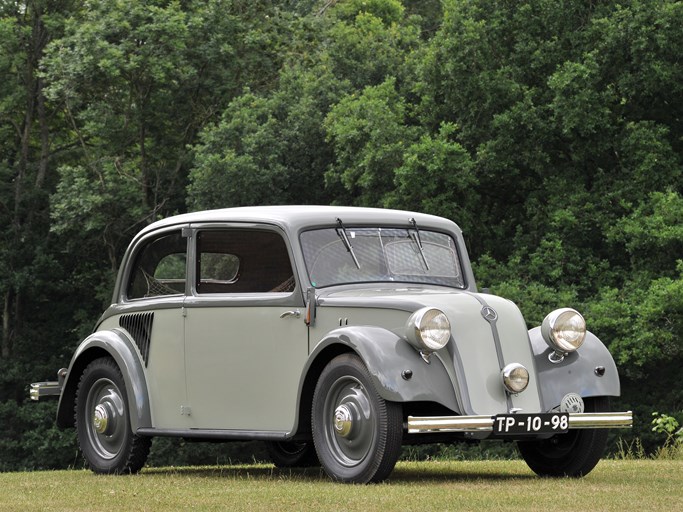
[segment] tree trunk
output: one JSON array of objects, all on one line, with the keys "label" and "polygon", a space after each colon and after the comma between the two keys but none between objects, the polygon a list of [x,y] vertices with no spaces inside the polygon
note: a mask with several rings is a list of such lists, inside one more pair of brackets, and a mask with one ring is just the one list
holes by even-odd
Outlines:
[{"label": "tree trunk", "polygon": [[4,295],[3,317],[2,344],[0,350],[0,356],[4,359],[8,359],[11,354],[11,331],[10,322],[11,300],[11,290],[7,290]]}]

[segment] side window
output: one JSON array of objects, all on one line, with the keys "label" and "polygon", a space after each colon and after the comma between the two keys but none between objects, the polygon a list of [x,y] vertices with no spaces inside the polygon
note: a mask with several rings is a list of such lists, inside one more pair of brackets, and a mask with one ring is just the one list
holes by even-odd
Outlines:
[{"label": "side window", "polygon": [[274,232],[253,230],[227,229],[199,231],[197,238],[197,276],[196,289],[199,294],[238,293],[290,292],[294,290],[295,284],[292,268],[285,243],[281,236]]},{"label": "side window", "polygon": [[127,298],[132,299],[168,295],[184,294],[185,290],[186,270],[186,257],[187,239],[181,236],[182,232],[178,231],[153,239],[138,251],[127,288]]}]

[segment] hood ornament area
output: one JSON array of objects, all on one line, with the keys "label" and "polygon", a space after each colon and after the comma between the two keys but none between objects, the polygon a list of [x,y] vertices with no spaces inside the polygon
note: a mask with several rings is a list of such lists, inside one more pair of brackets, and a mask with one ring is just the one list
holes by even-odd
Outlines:
[{"label": "hood ornament area", "polygon": [[481,310],[481,314],[485,320],[486,319],[489,322],[494,322],[498,317],[497,312],[491,306],[485,305]]}]

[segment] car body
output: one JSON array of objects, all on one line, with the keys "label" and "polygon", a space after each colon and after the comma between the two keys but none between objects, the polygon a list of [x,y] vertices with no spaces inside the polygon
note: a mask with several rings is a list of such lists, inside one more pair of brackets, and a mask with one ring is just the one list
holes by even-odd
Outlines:
[{"label": "car body", "polygon": [[96,473],[136,472],[144,465],[153,436],[170,436],[203,440],[263,440],[278,467],[320,463],[332,478],[346,482],[381,481],[391,473],[404,442],[420,443],[491,439],[516,440],[528,465],[540,475],[579,476],[591,471],[604,451],[607,429],[631,426],[631,412],[609,412],[609,397],[620,396],[619,376],[612,357],[575,310],[564,308],[550,313],[542,325],[529,330],[519,309],[511,301],[478,291],[460,228],[448,219],[413,212],[364,208],[312,206],[277,206],[221,209],[173,216],[148,226],[133,239],[122,261],[110,307],[104,312],[92,334],[81,342],[58,381],[32,384],[32,399],[59,394],[57,425],[76,428],[85,459]]}]

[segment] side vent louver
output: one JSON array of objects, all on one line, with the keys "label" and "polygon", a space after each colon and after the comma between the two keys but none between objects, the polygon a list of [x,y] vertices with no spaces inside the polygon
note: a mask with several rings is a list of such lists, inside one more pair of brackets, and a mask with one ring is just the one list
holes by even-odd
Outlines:
[{"label": "side vent louver", "polygon": [[148,313],[130,314],[121,316],[119,320],[119,325],[130,333],[136,344],[147,367],[148,361],[150,342],[154,315],[153,311]]}]

